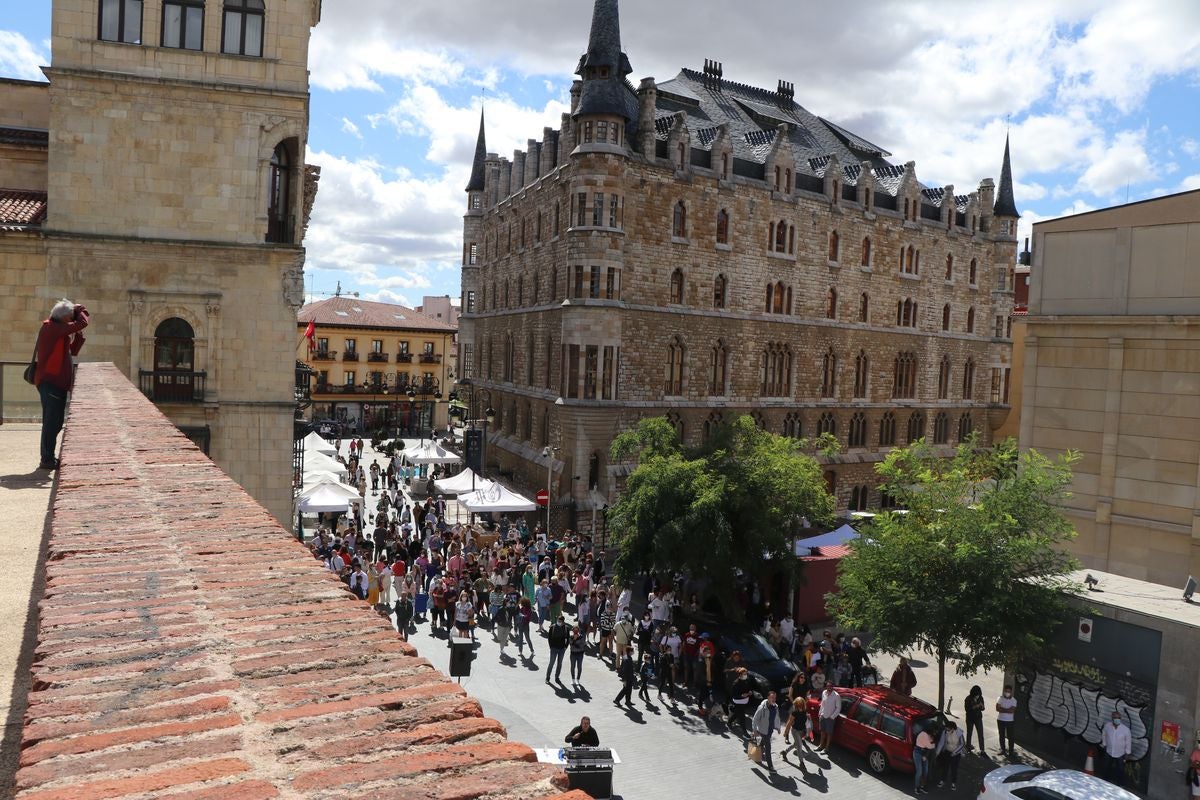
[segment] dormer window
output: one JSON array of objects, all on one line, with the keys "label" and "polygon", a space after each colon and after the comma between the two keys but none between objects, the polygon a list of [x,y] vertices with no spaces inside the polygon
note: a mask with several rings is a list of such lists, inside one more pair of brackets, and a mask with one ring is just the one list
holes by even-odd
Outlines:
[{"label": "dormer window", "polygon": [[609,77],[609,69],[606,65],[599,68],[599,77],[603,79]]}]

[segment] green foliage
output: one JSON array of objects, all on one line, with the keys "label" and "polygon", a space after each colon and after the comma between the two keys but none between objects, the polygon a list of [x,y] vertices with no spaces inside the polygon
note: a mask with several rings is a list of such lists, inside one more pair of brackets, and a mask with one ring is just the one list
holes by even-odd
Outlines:
[{"label": "green foliage", "polygon": [[978,448],[974,441],[960,445],[952,458],[939,457],[921,441],[891,452],[877,468],[885,488],[908,513],[880,513],[841,564],[837,594],[830,597],[830,607],[841,625],[874,633],[874,647],[893,653],[917,647],[939,656],[939,705],[942,700],[945,662],[952,659],[960,675],[1002,666],[1040,650],[1066,614],[1065,591],[1079,588],[1065,575],[1078,565],[1060,546],[1076,535],[1057,504],[1066,497],[1076,453],[1069,453],[1053,461],[1032,450],[1021,455],[1011,439],[990,449]]},{"label": "green foliage", "polygon": [[745,415],[720,428],[701,448],[685,452],[674,429],[664,417],[647,419],[617,437],[611,448],[614,462],[637,458],[637,466],[628,479],[622,499],[610,510],[609,520],[620,547],[615,569],[619,577],[657,570],[678,570],[709,579],[713,589],[724,602],[733,597],[737,570],[754,577],[781,569],[794,570],[798,563],[791,553],[791,540],[802,516],[817,523],[831,521],[835,502],[827,491],[819,464],[801,450],[804,444],[762,431]]}]

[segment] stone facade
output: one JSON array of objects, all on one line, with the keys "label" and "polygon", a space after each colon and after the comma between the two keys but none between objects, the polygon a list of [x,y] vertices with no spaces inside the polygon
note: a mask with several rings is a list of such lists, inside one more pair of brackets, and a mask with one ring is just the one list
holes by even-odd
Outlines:
[{"label": "stone facade", "polygon": [[[51,83],[33,88],[0,83],[0,126],[48,130],[48,143],[41,148],[41,176],[2,186],[45,190],[48,210],[44,225],[0,231],[0,304],[13,329],[30,335],[7,337],[2,358],[17,361],[28,356],[30,336],[55,299],[64,295],[87,305],[94,315],[82,360],[112,361],[152,396],[173,421],[206,447],[212,458],[285,525],[291,517],[291,449],[294,390],[294,315],[302,303],[303,233],[313,180],[302,164],[308,125],[307,49],[310,29],[319,21],[320,0],[280,0],[266,4],[260,57],[224,53],[222,3],[205,2],[198,50],[164,46],[161,0],[144,2],[139,33],[127,19],[117,41],[100,40],[99,4],[93,0],[54,0],[52,12],[52,64],[45,71]],[[169,366],[163,324],[192,334]],[[0,172],[6,179],[18,173],[1,158]]]},{"label": "stone facade", "polygon": [[1182,587],[1189,574],[1200,575],[1200,373],[1200,279],[1200,190],[1036,224],[1024,358],[1020,444],[1050,453],[1073,450],[1080,454],[1066,511],[1080,535],[1070,546],[1085,566],[1138,579]]},{"label": "stone facade", "polygon": [[[689,443],[697,443],[716,420],[750,412],[768,430],[797,437],[832,430],[847,448],[827,466],[841,509],[878,506],[873,466],[890,446],[885,414],[894,419],[895,443],[903,444],[911,432],[950,446],[959,440],[960,425],[987,443],[1003,416],[1011,346],[1005,323],[1011,310],[1016,214],[995,215],[996,188],[989,178],[969,197],[919,185],[913,164],[890,166],[879,149],[812,116],[792,102],[787,84],[776,93],[724,82],[715,64],[659,86],[645,78],[636,94],[623,83],[634,112],[588,88],[624,60],[602,53],[614,36],[596,34],[616,5],[599,0],[589,45],[563,126],[508,160],[483,151],[481,136],[464,225],[461,357],[464,375],[490,392],[498,418],[488,457],[530,488],[545,485],[548,468],[554,474],[552,496],[587,509],[612,503],[629,466],[608,463],[612,437],[644,416],[669,415]],[[765,132],[743,131],[767,101],[791,122]],[[827,156],[806,158],[797,143],[845,135]],[[740,108],[716,128],[703,95]],[[1011,208],[1011,176],[1006,168],[999,191]],[[850,164],[846,153],[862,153],[861,163]],[[940,381],[943,358],[950,372]],[[898,363],[907,352],[914,365]]]}]

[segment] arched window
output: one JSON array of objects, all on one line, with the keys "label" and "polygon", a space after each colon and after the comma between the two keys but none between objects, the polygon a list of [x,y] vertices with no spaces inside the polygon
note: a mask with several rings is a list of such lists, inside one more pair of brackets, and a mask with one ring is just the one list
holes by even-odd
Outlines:
[{"label": "arched window", "polygon": [[557,299],[558,268],[555,266],[551,268],[549,280],[549,300],[552,302]]},{"label": "arched window", "polygon": [[826,470],[823,475],[828,493],[836,498],[837,490],[837,473],[832,470]]},{"label": "arched window", "polygon": [[788,227],[785,221],[781,221],[775,225],[775,252],[783,253],[787,251],[787,231]]},{"label": "arched window", "polygon": [[910,444],[924,437],[925,433],[925,415],[921,410],[913,411],[908,420],[906,435],[906,441]]},{"label": "arched window", "polygon": [[902,301],[898,301],[897,306],[897,326],[902,327],[909,327],[913,328],[917,327],[917,303],[910,298],[907,298]]},{"label": "arched window", "polygon": [[871,259],[872,255],[871,248],[871,242],[870,237],[864,237],[861,250],[861,259],[860,263],[861,267],[869,268],[871,265]]},{"label": "arched window", "polygon": [[785,169],[785,178],[784,189],[785,193],[791,193],[792,189],[792,172],[789,167],[789,169]]},{"label": "arched window", "polygon": [[787,300],[786,294],[787,294],[786,288],[782,282],[778,282],[775,286],[774,295],[774,303],[772,308],[772,312],[778,314],[785,313],[785,304]]},{"label": "arched window", "polygon": [[668,348],[664,390],[664,394],[671,396],[679,396],[683,394],[684,362],[686,353],[683,342],[679,337],[675,337]]},{"label": "arched window", "polygon": [[859,322],[864,323],[869,323],[869,313],[870,301],[868,293],[863,292],[860,297]]},{"label": "arched window", "polygon": [[973,400],[973,391],[975,376],[975,365],[973,359],[968,358],[964,365],[962,384],[962,400]]},{"label": "arched window", "polygon": [[293,161],[288,142],[280,142],[274,150],[270,161],[268,189],[269,194],[267,242],[276,243],[293,243],[294,213],[292,203],[292,193]]},{"label": "arched window", "polygon": [[598,451],[594,451],[589,458],[588,486],[589,490],[598,490],[600,483],[602,456]]},{"label": "arched window", "polygon": [[670,297],[669,302],[675,304],[683,304],[684,300],[684,275],[681,269],[677,268],[671,273],[670,284]]},{"label": "arched window", "polygon": [[939,370],[937,394],[937,399],[943,400],[948,398],[948,389],[950,381],[950,372],[951,370],[950,359],[948,355],[944,355],[941,360],[939,366]]},{"label": "arched window", "polygon": [[685,424],[682,417],[676,412],[669,412],[667,415],[667,421],[675,430],[681,444],[685,438]]},{"label": "arched window", "polygon": [[718,211],[716,219],[716,242],[719,244],[729,244],[729,214],[724,208]]},{"label": "arched window", "polygon": [[916,380],[917,360],[915,354],[911,352],[900,352],[895,359],[894,368],[894,375],[893,398],[914,398],[916,394]]},{"label": "arched window", "polygon": [[722,341],[718,339],[711,352],[711,367],[709,391],[709,396],[722,396],[726,394],[727,372],[728,354],[725,346]]},{"label": "arched window", "polygon": [[553,386],[552,381],[552,366],[555,359],[551,358],[551,353],[554,353],[552,336],[547,335],[545,339],[545,351],[543,388],[549,389]]},{"label": "arched window", "polygon": [[837,319],[837,305],[838,297],[836,288],[831,287],[828,293],[826,314],[827,318],[833,320]]},{"label": "arched window", "polygon": [[674,238],[686,238],[687,213],[684,201],[680,200],[674,207],[673,217],[672,234]]},{"label": "arched window", "polygon": [[534,386],[535,355],[535,341],[533,336],[529,334],[526,339],[525,377],[527,386]]},{"label": "arched window", "polygon": [[865,414],[862,412],[856,412],[852,417],[850,421],[848,435],[848,447],[866,447],[866,433],[867,427]]},{"label": "arched window", "polygon": [[952,254],[947,254],[946,259],[945,281],[951,281],[953,277],[953,263],[954,259]]},{"label": "arched window", "polygon": [[946,412],[939,412],[935,417],[933,435],[933,444],[946,444],[949,439],[949,420]]},{"label": "arched window", "polygon": [[704,423],[703,430],[704,439],[707,440],[712,438],[721,428],[723,421],[722,414],[718,411],[714,411],[709,416]]},{"label": "arched window", "polygon": [[520,307],[524,304],[524,275],[519,275],[517,279],[516,306]]},{"label": "arched window", "polygon": [[781,166],[774,166],[774,191],[779,192],[781,188]]},{"label": "arched window", "polygon": [[722,153],[722,178],[728,180],[730,176],[729,169],[730,157],[728,153]]},{"label": "arched window", "polygon": [[880,421],[879,438],[879,446],[886,447],[894,446],[896,441],[896,425],[894,413],[892,411],[888,411],[883,414]]},{"label": "arched window", "polygon": [[504,357],[503,380],[509,382],[513,382],[514,360],[514,347],[512,334],[510,333],[505,335],[504,350]]},{"label": "arched window", "polygon": [[772,312],[774,299],[774,284],[768,284],[766,288],[766,297],[765,310],[768,314]]},{"label": "arched window", "polygon": [[958,428],[958,438],[959,442],[964,442],[968,440],[974,431],[973,421],[970,413],[964,413],[960,418]]},{"label": "arched window", "polygon": [[719,274],[714,278],[713,301],[713,307],[717,309],[721,309],[726,307],[727,299],[727,280],[723,274]]},{"label": "arched window", "polygon": [[818,435],[827,433],[836,436],[837,432],[837,424],[836,417],[830,412],[826,412],[820,416],[818,423],[818,427],[817,431]]},{"label": "arched window", "polygon": [[951,309],[950,304],[945,304],[942,311],[942,331],[950,331]]},{"label": "arched window", "polygon": [[835,263],[839,261],[840,251],[840,236],[836,230],[830,233],[829,240],[829,247],[828,260]]},{"label": "arched window", "polygon": [[977,259],[973,258],[970,263],[969,270],[969,284],[973,286],[977,284]]},{"label": "arched window", "polygon": [[831,347],[823,356],[822,377],[821,396],[825,398],[833,398],[836,394],[837,356]]},{"label": "arched window", "polygon": [[975,310],[973,306],[968,309],[966,324],[966,333],[974,333],[975,327]]},{"label": "arched window", "polygon": [[225,0],[223,14],[222,53],[256,57],[262,56],[265,5],[263,0]]},{"label": "arched window", "polygon": [[803,438],[803,431],[802,416],[797,412],[788,412],[785,417],[783,423],[782,436],[797,440]]},{"label": "arched window", "polygon": [[855,359],[855,371],[854,394],[854,398],[863,398],[867,397],[868,387],[869,365],[869,357],[864,350],[860,350]]},{"label": "arched window", "polygon": [[533,427],[533,411],[532,404],[527,402],[524,407],[523,424],[523,440],[532,443]]},{"label": "arched window", "polygon": [[161,322],[155,329],[153,388],[151,399],[157,402],[191,402],[202,399],[204,386],[195,370],[195,337],[193,328],[188,322],[177,317],[172,317]]},{"label": "arched window", "polygon": [[868,508],[869,485],[859,485],[852,488],[848,510],[853,511],[864,511]]},{"label": "arched window", "polygon": [[677,169],[681,171],[685,170],[687,166],[687,147],[684,143],[680,143],[677,148]]},{"label": "arched window", "polygon": [[792,374],[792,355],[789,345],[782,343],[773,342],[768,345],[762,354],[761,385],[761,395],[769,397],[778,397],[787,396],[790,391]]}]

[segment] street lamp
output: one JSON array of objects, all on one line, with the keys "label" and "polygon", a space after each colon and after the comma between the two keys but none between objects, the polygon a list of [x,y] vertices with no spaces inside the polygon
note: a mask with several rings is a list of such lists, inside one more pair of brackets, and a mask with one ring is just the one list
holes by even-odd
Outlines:
[{"label": "street lamp", "polygon": [[[462,378],[457,382],[458,390],[450,394],[450,401],[459,401],[465,391],[467,412],[473,431],[478,421],[476,398],[477,390],[469,378]],[[483,414],[483,435],[480,444],[480,459],[478,472],[481,478],[485,476],[486,458],[487,426],[495,421],[496,413],[491,404],[490,390],[481,389],[477,391],[481,399],[486,405]],[[462,409],[452,406],[450,411],[456,415],[462,414]],[[475,491],[475,479],[476,471],[472,469],[472,491]]]},{"label": "street lamp", "polygon": [[547,446],[543,448],[542,454],[547,460],[547,492],[546,515],[546,528],[545,530],[548,541],[550,534],[550,503],[552,480],[553,453],[558,451],[559,448],[552,448]]}]

